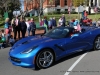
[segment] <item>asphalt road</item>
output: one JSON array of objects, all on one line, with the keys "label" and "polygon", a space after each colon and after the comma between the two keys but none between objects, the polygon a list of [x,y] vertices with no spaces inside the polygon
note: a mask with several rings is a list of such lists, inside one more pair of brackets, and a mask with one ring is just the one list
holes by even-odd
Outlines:
[{"label": "asphalt road", "polygon": [[100,75],[100,51],[93,51],[89,52],[85,53],[87,52],[82,52],[68,56],[58,61],[52,66],[50,68],[38,70],[34,70],[26,68],[24,68],[17,66],[12,65],[8,59],[9,55],[8,54],[10,48],[6,48],[4,49],[0,49],[0,75]]}]

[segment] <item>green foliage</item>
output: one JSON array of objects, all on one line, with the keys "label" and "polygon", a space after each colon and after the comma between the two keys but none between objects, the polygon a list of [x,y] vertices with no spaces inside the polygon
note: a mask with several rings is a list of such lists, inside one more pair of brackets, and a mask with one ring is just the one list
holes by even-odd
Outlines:
[{"label": "green foliage", "polygon": [[79,14],[76,12],[72,11],[71,14]]},{"label": "green foliage", "polygon": [[61,14],[68,14],[68,11],[62,11]]},{"label": "green foliage", "polygon": [[[15,9],[20,10],[20,6],[21,4],[19,0],[3,0],[1,1],[0,2],[0,14],[2,18],[4,15],[5,10],[6,11],[11,14],[11,12],[12,14]],[[11,15],[10,14],[10,16],[11,16]]]},{"label": "green foliage", "polygon": [[47,13],[47,15],[51,15],[60,14],[68,14],[68,11],[61,11],[63,12],[58,11],[55,11]]},{"label": "green foliage", "polygon": [[52,15],[52,12],[49,12],[46,14],[51,15]]}]

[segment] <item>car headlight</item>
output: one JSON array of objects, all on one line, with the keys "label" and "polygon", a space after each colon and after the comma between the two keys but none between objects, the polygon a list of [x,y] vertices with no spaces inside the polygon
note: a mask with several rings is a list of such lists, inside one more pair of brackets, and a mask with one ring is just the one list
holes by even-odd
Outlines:
[{"label": "car headlight", "polygon": [[27,54],[31,52],[36,48],[39,46],[35,46],[30,48],[26,50],[25,50],[21,53],[26,54]]}]

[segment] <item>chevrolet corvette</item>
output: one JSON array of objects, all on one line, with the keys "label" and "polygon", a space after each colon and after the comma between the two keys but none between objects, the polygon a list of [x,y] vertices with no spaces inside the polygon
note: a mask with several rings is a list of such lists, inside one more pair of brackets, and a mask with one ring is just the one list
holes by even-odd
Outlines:
[{"label": "chevrolet corvette", "polygon": [[90,27],[86,26],[88,27],[82,27],[81,32],[74,33],[74,30],[76,30],[72,27],[57,27],[42,35],[30,36],[22,39],[16,42],[13,46],[9,51],[9,59],[12,64],[18,66],[30,68],[36,68],[36,66],[41,69],[47,68],[51,66],[54,62],[62,58],[71,54],[86,50],[92,50],[90,49],[99,50],[100,48],[100,28],[94,27]]}]

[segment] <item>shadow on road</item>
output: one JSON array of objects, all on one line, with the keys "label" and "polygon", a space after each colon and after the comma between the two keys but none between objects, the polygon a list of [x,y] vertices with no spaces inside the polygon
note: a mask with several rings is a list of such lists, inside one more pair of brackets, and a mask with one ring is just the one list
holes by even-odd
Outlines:
[{"label": "shadow on road", "polygon": [[[87,50],[75,53],[69,55],[55,62],[54,63],[53,65],[49,67],[49,68],[61,63],[65,61],[69,61],[68,60],[79,56],[85,53],[96,51],[97,50],[94,50],[90,49],[92,50]],[[42,70],[40,69],[36,66],[36,68],[34,69],[30,69],[36,71]],[[46,67],[45,69],[47,69]],[[25,68],[25,67],[24,66],[24,68]]]},{"label": "shadow on road", "polygon": [[[77,53],[71,54],[55,62],[54,63],[51,67],[53,67],[54,66],[67,60],[68,62],[68,60],[81,55],[85,53],[95,51],[93,50],[85,50],[87,51],[82,51]],[[42,69],[36,68],[35,71],[41,70]]]},{"label": "shadow on road", "polygon": [[51,67],[62,62],[73,58],[81,55],[87,52],[88,51],[82,51],[77,53],[71,54],[55,62]]},{"label": "shadow on road", "polygon": [[[77,53],[71,54],[55,62],[54,63],[51,67],[53,67],[54,66],[67,60],[68,62],[68,60],[81,55],[88,52],[92,52],[96,50],[91,50],[93,49],[89,50],[83,51]],[[36,68],[35,71],[42,70],[37,68]]]}]

